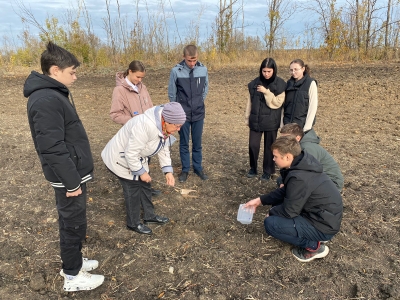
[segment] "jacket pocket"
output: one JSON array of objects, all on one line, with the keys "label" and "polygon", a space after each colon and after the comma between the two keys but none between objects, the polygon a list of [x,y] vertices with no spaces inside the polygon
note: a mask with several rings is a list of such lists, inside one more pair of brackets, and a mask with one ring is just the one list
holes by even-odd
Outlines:
[{"label": "jacket pocket", "polygon": [[72,146],[74,147],[77,159],[77,169],[80,169],[82,167],[83,163],[82,164],[83,156],[83,152],[79,146]]},{"label": "jacket pocket", "polygon": [[66,144],[66,146],[68,150],[70,157],[70,158],[77,167],[78,167],[80,159],[75,146],[70,144]]}]

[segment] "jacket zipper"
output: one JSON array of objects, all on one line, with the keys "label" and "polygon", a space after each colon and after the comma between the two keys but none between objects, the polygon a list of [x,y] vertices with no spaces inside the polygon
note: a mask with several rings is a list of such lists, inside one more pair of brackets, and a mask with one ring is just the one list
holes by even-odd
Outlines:
[{"label": "jacket zipper", "polygon": [[131,172],[130,168],[123,165],[118,162],[115,163],[118,165],[119,165],[124,168],[128,170],[129,172],[130,175],[131,173]]}]

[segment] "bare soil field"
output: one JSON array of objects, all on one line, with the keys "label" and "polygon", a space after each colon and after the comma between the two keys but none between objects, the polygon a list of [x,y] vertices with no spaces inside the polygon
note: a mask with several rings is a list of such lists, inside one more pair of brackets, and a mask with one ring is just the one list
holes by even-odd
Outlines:
[{"label": "bare soil field", "polygon": [[[80,77],[71,90],[80,116],[88,132],[95,161],[95,180],[88,184],[88,231],[83,251],[85,256],[99,260],[101,266],[91,273],[104,274],[106,279],[102,286],[92,291],[68,293],[62,291],[63,279],[58,274],[60,267],[57,215],[53,190],[44,178],[31,138],[26,115],[26,100],[22,94],[22,87],[26,76],[3,76],[0,80],[1,101],[0,114],[0,178],[2,183],[0,194],[1,215],[0,224],[0,299],[124,299],[251,300],[274,299],[400,299],[400,187],[399,147],[400,143],[399,77],[400,65],[394,62],[356,65],[314,65],[312,74],[319,82],[319,104],[315,129],[322,140],[322,144],[337,160],[345,177],[344,200],[344,216],[341,230],[328,245],[331,251],[326,258],[305,264],[296,260],[290,253],[291,246],[268,236],[263,227],[263,220],[268,207],[259,208],[251,225],[243,225],[235,220],[239,204],[275,189],[275,181],[263,182],[258,178],[248,179],[248,129],[244,124],[244,111],[247,98],[247,83],[257,76],[259,66],[243,69],[230,68],[209,72],[210,90],[207,99],[203,147],[205,172],[211,178],[204,182],[192,173],[184,184],[177,183],[177,190],[163,185],[164,177],[159,168],[157,159],[152,160],[151,168],[155,188],[163,190],[161,195],[153,199],[158,214],[168,216],[172,221],[164,226],[152,226],[153,236],[140,235],[126,229],[123,196],[118,180],[107,171],[100,157],[101,150],[120,127],[108,118],[112,90],[115,84],[114,74]],[[145,82],[155,104],[166,103],[169,69],[148,70]],[[179,149],[176,143],[171,150],[176,179],[180,171]],[[186,198],[178,192],[181,188],[196,190]],[[288,79],[287,68],[281,66],[278,75]]]}]

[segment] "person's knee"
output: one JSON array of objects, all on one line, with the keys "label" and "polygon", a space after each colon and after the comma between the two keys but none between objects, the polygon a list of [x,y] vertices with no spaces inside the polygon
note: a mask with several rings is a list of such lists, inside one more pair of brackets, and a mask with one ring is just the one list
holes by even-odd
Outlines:
[{"label": "person's knee", "polygon": [[266,219],[265,217],[264,223],[264,227],[266,231],[269,235],[273,236],[274,230],[274,222],[273,217],[267,217]]},{"label": "person's knee", "polygon": [[249,143],[249,148],[253,150],[254,151],[259,150],[260,148],[260,143],[256,141],[252,140],[250,140]]}]

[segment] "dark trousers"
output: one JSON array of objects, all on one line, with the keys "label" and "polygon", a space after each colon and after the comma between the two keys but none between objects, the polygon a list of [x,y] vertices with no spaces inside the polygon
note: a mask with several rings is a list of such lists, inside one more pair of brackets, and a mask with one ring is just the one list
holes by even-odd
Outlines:
[{"label": "dark trousers", "polygon": [[186,121],[179,131],[180,139],[180,155],[182,167],[182,172],[189,172],[190,168],[189,138],[190,134],[192,138],[192,159],[193,169],[196,171],[202,171],[202,135],[204,123],[204,119],[194,122],[190,122]]},{"label": "dark trousers", "polygon": [[136,227],[141,223],[140,218],[141,206],[144,212],[143,219],[146,220],[152,219],[156,216],[154,212],[154,206],[151,200],[152,195],[151,190],[151,184],[143,181],[139,179],[138,181],[125,179],[120,177],[118,177],[122,186],[125,201],[127,217],[127,225],[131,227]]},{"label": "dark trousers", "polygon": [[275,164],[273,160],[273,155],[270,147],[271,147],[272,143],[276,140],[277,135],[277,131],[272,131],[258,132],[250,130],[249,139],[249,146],[250,168],[257,172],[257,164],[260,150],[261,138],[264,133],[264,146],[263,169],[263,173],[274,174],[275,172]]},{"label": "dark trousers", "polygon": [[291,219],[278,216],[268,216],[264,221],[264,226],[267,233],[275,238],[299,247],[304,248],[316,249],[319,241],[326,241],[332,239],[334,235],[325,234],[316,229],[313,225],[304,218],[300,216]]},{"label": "dark trousers", "polygon": [[54,188],[55,191],[56,205],[58,211],[59,221],[60,245],[60,253],[63,264],[62,267],[65,274],[72,275],[77,275],[82,267],[82,242],[86,237],[87,222],[86,215],[86,184],[81,184],[82,194],[75,197],[66,197],[67,190],[64,188]]}]

